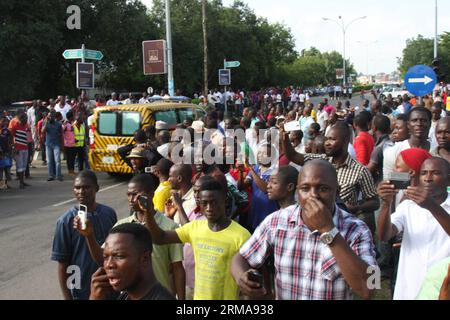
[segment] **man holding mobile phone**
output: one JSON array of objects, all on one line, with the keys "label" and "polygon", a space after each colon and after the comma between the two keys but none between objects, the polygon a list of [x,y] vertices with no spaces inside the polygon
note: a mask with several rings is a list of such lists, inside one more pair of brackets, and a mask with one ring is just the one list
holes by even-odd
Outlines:
[{"label": "man holding mobile phone", "polygon": [[403,232],[403,238],[394,295],[394,300],[411,300],[416,298],[429,267],[450,255],[450,199],[447,192],[447,186],[449,181],[450,167],[449,163],[441,158],[431,158],[426,160],[421,167],[418,184],[408,187],[405,193],[407,199],[397,207],[395,212],[391,214],[392,203],[397,192],[389,182],[381,183],[378,190],[382,203],[378,224],[378,240],[387,242],[401,232]]},{"label": "man holding mobile phone", "polygon": [[158,282],[153,271],[152,262],[152,241],[151,236],[147,229],[139,224],[131,223],[126,223],[114,227],[110,232],[104,244],[104,260],[102,266],[92,275],[90,300],[104,300],[110,298],[114,292],[121,293],[117,300],[175,300],[174,296],[164,287]]},{"label": "man holding mobile phone", "polygon": [[[72,226],[75,221],[81,221],[78,216],[79,206],[75,205],[57,220],[54,236],[51,260],[58,262],[58,277],[61,289],[64,299],[69,300],[75,299],[84,300],[89,299],[91,277],[98,268],[99,264],[91,256],[87,241],[80,233],[75,231]],[[95,237],[92,239],[96,242],[104,243],[109,231],[117,221],[117,216],[115,211],[109,207],[96,202],[96,194],[99,189],[97,178],[94,172],[86,170],[78,174],[73,183],[73,190],[76,198],[80,204],[87,207],[87,218],[89,222],[87,226],[91,230],[95,230]],[[73,272],[68,269],[71,266],[76,266],[80,269],[81,281],[81,287],[68,287],[68,279]]]},{"label": "man holding mobile phone", "polygon": [[[128,202],[132,215],[117,222],[115,226],[127,223],[133,223],[145,225],[146,218],[144,212],[150,212],[158,224],[158,226],[164,230],[174,230],[177,226],[174,222],[167,218],[160,212],[155,211],[153,204],[153,196],[155,189],[154,179],[149,175],[141,174],[133,177],[129,182],[127,192]],[[154,244],[152,252],[152,266],[157,280],[167,289],[176,294],[179,300],[185,300],[185,272],[182,264],[183,256],[183,249],[181,245],[158,245]],[[86,231],[81,229],[80,219],[76,218],[73,225],[87,240],[87,243],[92,256],[99,265],[103,265],[103,249],[97,240],[88,220]],[[173,281],[171,275],[171,271],[173,275]]]},{"label": "man holding mobile phone", "polygon": [[[338,188],[336,169],[329,163],[322,160],[311,160],[306,163],[299,175],[297,185],[299,200],[297,204],[285,207],[267,217],[235,256],[232,263],[232,275],[243,293],[251,298],[261,298],[267,294],[266,288],[260,285],[257,274],[253,274],[253,270],[261,268],[269,258],[273,258],[275,269],[276,298],[280,300],[345,300],[352,299],[354,293],[365,299],[370,299],[371,291],[366,284],[369,276],[367,272],[369,266],[376,266],[374,247],[370,231],[364,223],[349,213],[341,209],[336,203]],[[272,196],[274,191],[271,185]]]}]

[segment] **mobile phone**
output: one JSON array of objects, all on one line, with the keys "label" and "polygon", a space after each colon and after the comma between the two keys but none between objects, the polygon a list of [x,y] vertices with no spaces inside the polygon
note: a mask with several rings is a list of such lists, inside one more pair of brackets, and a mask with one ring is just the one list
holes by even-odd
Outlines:
[{"label": "mobile phone", "polygon": [[150,167],[146,167],[145,169],[145,173],[150,174],[151,174],[155,175],[156,167],[157,166],[152,166]]},{"label": "mobile phone", "polygon": [[82,230],[86,230],[87,211],[87,206],[81,204],[79,205],[78,216],[80,217],[81,227]]},{"label": "mobile phone", "polygon": [[411,178],[409,173],[391,172],[388,178],[388,179],[392,185],[394,185],[396,190],[405,190],[410,186],[410,182]]},{"label": "mobile phone", "polygon": [[259,284],[261,288],[264,287],[264,282],[263,275],[259,272],[254,270],[250,270],[248,273],[248,279],[251,281]]},{"label": "mobile phone", "polygon": [[140,195],[138,200],[140,205],[140,206],[146,210],[148,209],[148,197],[143,195]]}]

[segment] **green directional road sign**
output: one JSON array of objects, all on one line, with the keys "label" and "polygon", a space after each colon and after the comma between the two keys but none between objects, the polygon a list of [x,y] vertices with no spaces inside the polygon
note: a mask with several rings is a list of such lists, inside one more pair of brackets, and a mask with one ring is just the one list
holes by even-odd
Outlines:
[{"label": "green directional road sign", "polygon": [[[69,49],[64,51],[63,56],[66,59],[82,59],[83,57],[83,50],[81,49]],[[102,52],[94,50],[86,50],[88,49],[84,50],[84,57],[85,59],[94,60],[102,60],[103,56]]]},{"label": "green directional road sign", "polygon": [[82,59],[82,50],[80,49],[69,49],[64,51],[63,56],[66,59]]},{"label": "green directional road sign", "polygon": [[102,60],[103,56],[103,55],[101,51],[91,50],[86,49],[85,52],[85,59],[96,60]]},{"label": "green directional road sign", "polygon": [[236,68],[240,66],[240,62],[238,61],[226,61],[224,67],[225,68]]}]

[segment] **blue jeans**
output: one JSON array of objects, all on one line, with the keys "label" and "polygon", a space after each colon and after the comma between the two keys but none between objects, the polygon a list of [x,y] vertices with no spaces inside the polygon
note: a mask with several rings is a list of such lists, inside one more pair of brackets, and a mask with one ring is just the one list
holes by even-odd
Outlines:
[{"label": "blue jeans", "polygon": [[46,151],[48,166],[48,174],[50,178],[62,178],[61,169],[61,149],[59,145],[46,145]]}]

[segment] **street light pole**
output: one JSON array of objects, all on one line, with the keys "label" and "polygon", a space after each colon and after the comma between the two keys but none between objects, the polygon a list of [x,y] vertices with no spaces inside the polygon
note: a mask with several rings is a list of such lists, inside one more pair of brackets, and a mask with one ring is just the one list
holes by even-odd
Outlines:
[{"label": "street light pole", "polygon": [[343,70],[344,76],[343,83],[343,87],[345,87],[347,82],[346,73],[346,29],[344,25],[344,21],[343,21],[341,16],[339,16],[339,20],[340,18],[342,22],[343,32]]},{"label": "street light pole", "polygon": [[373,44],[377,44],[378,42],[378,40],[375,41],[370,42],[366,42],[368,43],[361,41],[357,41],[357,43],[364,45],[366,48],[366,75],[369,75],[369,46]]},{"label": "street light pole", "polygon": [[170,0],[166,0],[165,2],[166,20],[166,34],[167,48],[168,70],[168,86],[169,96],[174,96],[174,84],[173,61],[172,38],[171,25],[170,2]]},{"label": "street light pole", "polygon": [[435,59],[438,58],[438,2],[439,1],[435,0],[435,31],[434,48],[434,57]]},{"label": "street light pole", "polygon": [[345,87],[347,82],[346,75],[346,33],[350,25],[359,20],[365,19],[368,17],[366,16],[360,17],[353,20],[349,23],[346,26],[343,19],[340,15],[339,18],[340,22],[337,21],[333,19],[327,18],[321,18],[325,21],[331,21],[339,25],[339,26],[342,30],[343,36],[343,74],[344,72],[343,86]]}]

